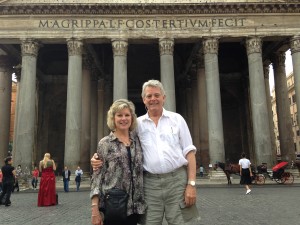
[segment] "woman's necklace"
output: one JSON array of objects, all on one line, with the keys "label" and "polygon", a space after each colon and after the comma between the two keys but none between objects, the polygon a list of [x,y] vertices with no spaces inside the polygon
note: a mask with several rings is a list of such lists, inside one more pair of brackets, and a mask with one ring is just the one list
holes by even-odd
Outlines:
[{"label": "woman's necklace", "polygon": [[129,136],[127,137],[122,137],[122,138],[118,135],[115,133],[115,135],[118,139],[119,141],[123,143],[126,147],[130,146],[131,142]]}]

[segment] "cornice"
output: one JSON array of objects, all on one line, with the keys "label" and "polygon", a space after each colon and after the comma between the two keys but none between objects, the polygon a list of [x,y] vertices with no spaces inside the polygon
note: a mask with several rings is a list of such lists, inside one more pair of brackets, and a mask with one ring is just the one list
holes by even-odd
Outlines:
[{"label": "cornice", "polygon": [[159,15],[186,14],[259,14],[290,13],[300,13],[300,3],[288,3],[283,3],[211,3],[203,4],[205,3],[193,4],[76,4],[78,5],[70,4],[38,4],[22,5],[6,4],[4,3],[0,4],[0,15],[45,15],[49,14],[62,15],[72,14],[83,15],[91,14],[96,15]]}]

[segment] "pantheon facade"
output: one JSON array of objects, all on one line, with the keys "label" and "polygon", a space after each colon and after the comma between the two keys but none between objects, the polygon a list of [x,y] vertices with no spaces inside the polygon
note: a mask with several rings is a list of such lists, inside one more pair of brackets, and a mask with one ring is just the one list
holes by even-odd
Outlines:
[{"label": "pantheon facade", "polygon": [[237,162],[242,152],[246,153],[255,165],[266,163],[271,166],[276,163],[276,151],[273,127],[269,81],[269,65],[273,64],[277,105],[280,146],[282,159],[289,161],[295,158],[294,142],[292,132],[292,122],[289,109],[285,70],[285,51],[291,49],[292,55],[297,106],[300,107],[300,4],[298,0],[107,0],[76,1],[72,0],[0,0],[0,158],[4,159],[8,150],[9,125],[11,98],[11,74],[15,73],[18,83],[13,149],[14,165],[21,164],[23,168],[31,168],[41,160],[45,152],[50,152],[57,164],[60,171],[66,164],[72,171],[79,165],[86,171],[90,170],[89,159],[96,150],[98,141],[109,132],[106,123],[106,112],[113,101],[120,98],[127,98],[135,103],[137,115],[141,115],[146,112],[141,96],[142,83],[150,79],[160,79],[166,90],[166,99],[165,108],[179,113],[186,119],[197,149],[197,163],[207,167],[217,161]]}]

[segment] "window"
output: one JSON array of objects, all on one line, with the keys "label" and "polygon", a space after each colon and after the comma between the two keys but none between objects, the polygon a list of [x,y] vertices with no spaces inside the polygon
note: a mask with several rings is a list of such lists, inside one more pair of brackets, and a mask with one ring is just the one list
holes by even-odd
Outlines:
[{"label": "window", "polygon": [[297,136],[300,136],[300,131],[298,129],[297,132]]}]

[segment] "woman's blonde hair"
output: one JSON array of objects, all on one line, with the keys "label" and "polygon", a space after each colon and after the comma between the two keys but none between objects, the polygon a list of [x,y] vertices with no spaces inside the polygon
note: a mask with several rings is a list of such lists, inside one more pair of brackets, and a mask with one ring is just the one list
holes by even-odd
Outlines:
[{"label": "woman's blonde hair", "polygon": [[121,110],[128,108],[131,114],[132,120],[132,121],[131,125],[129,129],[131,132],[134,128],[135,129],[137,122],[137,117],[135,113],[135,108],[134,104],[130,101],[126,99],[118,99],[120,100],[116,100],[111,106],[107,114],[107,124],[110,130],[113,131],[115,130],[115,126],[114,119],[115,114]]},{"label": "woman's blonde hair", "polygon": [[47,164],[47,163],[50,159],[51,155],[50,157],[50,153],[45,153],[43,160],[42,159],[43,164],[43,168],[46,168]]}]

